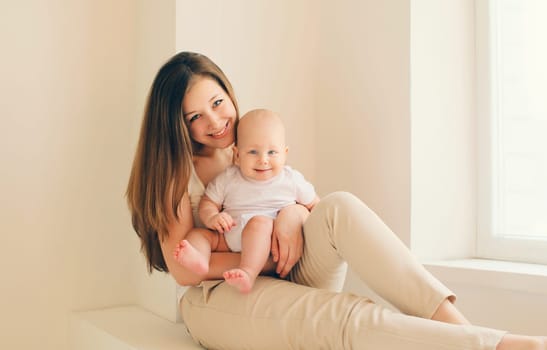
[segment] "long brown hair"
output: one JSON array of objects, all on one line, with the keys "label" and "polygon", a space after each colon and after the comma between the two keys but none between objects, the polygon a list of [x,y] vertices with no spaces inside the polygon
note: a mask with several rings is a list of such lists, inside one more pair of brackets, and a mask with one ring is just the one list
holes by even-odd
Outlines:
[{"label": "long brown hair", "polygon": [[132,216],[132,225],[141,241],[141,249],[147,260],[149,273],[155,270],[169,272],[162,254],[160,243],[168,234],[167,230],[169,218],[178,218],[178,208],[187,188],[192,166],[192,157],[202,146],[192,140],[183,117],[182,105],[184,96],[192,79],[198,76],[206,76],[214,79],[230,97],[239,116],[236,100],[231,84],[220,68],[206,56],[191,52],[180,52],[174,56],[160,68],[152,84],[146,104],[139,138],[126,193],[128,205]]}]

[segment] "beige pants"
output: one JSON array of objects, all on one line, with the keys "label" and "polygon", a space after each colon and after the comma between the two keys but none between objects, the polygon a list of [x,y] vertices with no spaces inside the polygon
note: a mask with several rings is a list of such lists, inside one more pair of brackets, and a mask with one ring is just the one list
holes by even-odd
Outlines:
[{"label": "beige pants", "polygon": [[[291,282],[267,277],[258,278],[250,294],[244,295],[222,281],[208,281],[187,291],[181,303],[183,318],[194,340],[209,349],[297,349],[436,350],[494,349],[505,332],[479,327],[451,325],[428,320],[445,297],[454,300],[454,295],[419,264],[406,247],[381,220],[378,216],[352,194],[338,192],[325,197],[314,209],[304,226],[305,248],[303,256],[290,275]],[[340,292],[348,265],[379,295],[403,312],[394,312],[363,297]]]}]

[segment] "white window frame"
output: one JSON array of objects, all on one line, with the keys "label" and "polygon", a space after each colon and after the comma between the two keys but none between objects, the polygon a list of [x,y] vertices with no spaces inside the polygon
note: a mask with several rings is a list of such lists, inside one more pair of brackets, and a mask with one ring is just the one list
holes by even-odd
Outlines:
[{"label": "white window frame", "polygon": [[489,16],[491,6],[495,6],[495,0],[476,0],[475,24],[476,36],[477,91],[478,149],[478,211],[477,256],[482,258],[517,261],[532,263],[547,264],[547,240],[533,239],[529,237],[509,236],[501,236],[496,234],[495,213],[494,189],[497,185],[496,179],[492,177],[493,169],[498,166],[495,162],[493,143],[496,138],[496,121],[494,117],[496,112],[496,93],[492,89],[496,84],[492,80],[496,77],[492,73],[496,68],[496,63],[491,60],[493,50],[496,44],[495,40],[489,40],[494,19]]}]

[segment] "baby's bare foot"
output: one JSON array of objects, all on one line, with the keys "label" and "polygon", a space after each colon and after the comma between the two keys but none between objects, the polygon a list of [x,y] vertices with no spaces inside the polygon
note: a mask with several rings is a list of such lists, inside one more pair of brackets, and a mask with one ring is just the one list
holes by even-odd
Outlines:
[{"label": "baby's bare foot", "polygon": [[174,252],[174,256],[177,261],[184,267],[189,270],[199,275],[203,275],[207,274],[209,268],[207,259],[196,249],[186,240],[182,240],[176,248]]},{"label": "baby's bare foot", "polygon": [[252,278],[245,270],[238,268],[230,270],[223,272],[223,276],[228,284],[236,287],[239,291],[243,293],[247,293],[251,290],[255,280],[255,278]]}]

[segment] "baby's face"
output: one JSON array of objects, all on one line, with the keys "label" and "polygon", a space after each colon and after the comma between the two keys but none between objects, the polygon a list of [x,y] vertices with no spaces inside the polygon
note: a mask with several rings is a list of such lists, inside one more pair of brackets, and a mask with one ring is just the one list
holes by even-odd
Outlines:
[{"label": "baby's face", "polygon": [[284,140],[284,132],[283,128],[259,123],[252,123],[254,124],[238,130],[238,145],[236,149],[236,162],[244,176],[250,179],[261,181],[269,180],[279,174],[282,170],[285,164],[287,151]]}]

